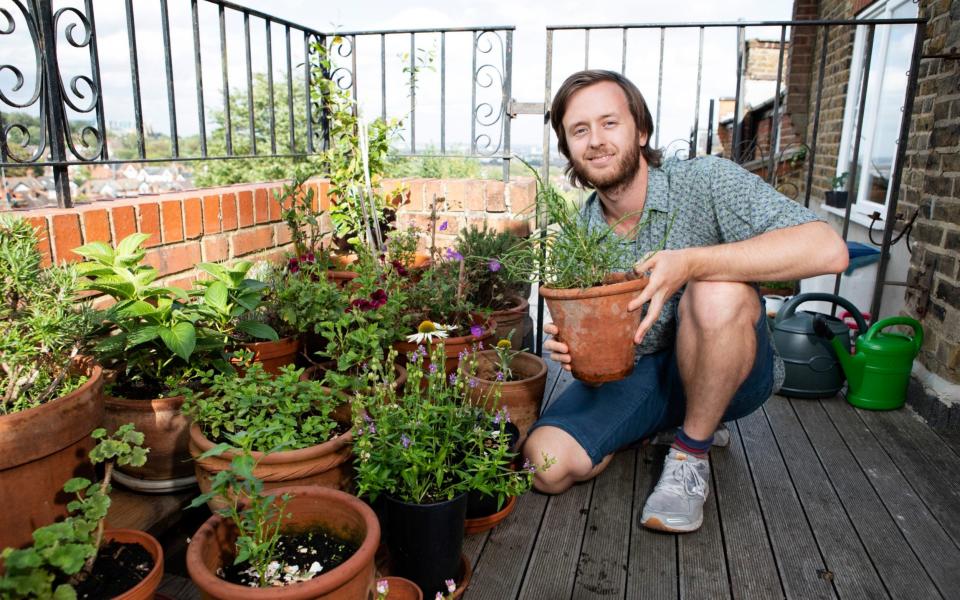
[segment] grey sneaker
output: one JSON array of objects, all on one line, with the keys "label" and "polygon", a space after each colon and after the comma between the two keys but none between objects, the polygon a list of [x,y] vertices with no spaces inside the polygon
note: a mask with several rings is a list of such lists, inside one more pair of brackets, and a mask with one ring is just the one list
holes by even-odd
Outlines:
[{"label": "grey sneaker", "polygon": [[[722,422],[714,433],[714,438],[712,444],[713,447],[728,447],[730,443],[730,431]],[[651,445],[664,445],[669,446],[673,444],[678,427],[659,432],[652,438]]]},{"label": "grey sneaker", "polygon": [[647,499],[642,513],[640,522],[644,527],[674,533],[696,531],[703,523],[703,506],[709,491],[710,468],[708,459],[699,459],[672,448],[666,458],[662,474],[654,490]]}]

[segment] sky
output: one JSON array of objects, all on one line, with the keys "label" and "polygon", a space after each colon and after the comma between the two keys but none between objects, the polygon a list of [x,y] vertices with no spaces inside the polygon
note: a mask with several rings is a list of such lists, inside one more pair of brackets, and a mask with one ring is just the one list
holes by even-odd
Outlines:
[{"label": "sky", "polygon": [[[514,25],[512,56],[512,98],[522,102],[545,101],[546,25],[628,24],[674,22],[789,20],[792,9],[791,0],[687,0],[655,1],[593,0],[589,2],[565,0],[502,1],[428,0],[405,3],[384,0],[323,3],[307,0],[236,0],[236,3],[322,31],[341,31]],[[736,27],[705,31],[699,113],[697,109],[698,29],[669,30],[664,41],[661,103],[657,103],[660,34],[658,30],[632,30],[627,37],[626,75],[637,83],[654,112],[661,110],[660,146],[687,137],[696,113],[701,130],[706,125],[708,100],[734,94],[736,82]],[[127,29],[121,0],[94,0],[107,127],[117,130],[130,126],[134,119]],[[168,133],[169,122],[159,3],[140,0],[134,3],[144,119],[149,129]],[[446,35],[445,131],[448,146],[467,145],[471,136],[472,103],[472,33]],[[180,135],[196,134],[198,127],[193,41],[188,0],[169,0],[176,111]],[[622,52],[621,30],[591,32],[589,58],[584,58],[585,40],[583,31],[559,31],[553,37],[551,93],[567,75],[583,67],[620,69]],[[0,65],[11,64],[24,72],[25,85],[15,92],[12,70],[0,68],[0,92],[22,102],[35,86],[31,45],[13,0],[0,0],[0,7],[14,14],[15,32],[0,36]],[[409,86],[401,55],[410,51],[410,36],[396,35],[386,37],[387,115],[405,119],[404,144],[411,143]],[[211,109],[222,107],[222,79],[216,6],[200,0],[200,12],[204,94],[208,123]],[[416,91],[416,149],[440,145],[440,75],[438,67],[421,70]],[[380,115],[380,36],[360,37],[356,47],[358,97],[366,117]],[[477,104],[489,103],[495,115],[499,110],[504,36],[487,35],[481,46],[492,51],[478,54],[479,82],[491,77],[492,87],[476,86]],[[242,17],[228,10],[226,21],[230,88],[246,86]],[[66,14],[60,26],[59,58],[67,86],[73,74],[89,73],[87,50],[63,43],[63,32],[72,15]],[[541,145],[544,125],[539,115],[520,115],[514,120],[511,135],[513,148]],[[264,22],[254,17],[251,21],[252,71],[267,70]],[[273,26],[274,70],[279,84],[285,76],[282,28]],[[417,34],[416,46],[439,59],[439,35]],[[779,28],[750,27],[746,38],[778,39]],[[489,134],[492,147],[501,144],[499,122],[490,127],[475,125],[477,135]],[[302,39],[294,39],[292,57],[294,68],[303,61]],[[77,105],[89,104],[91,94],[80,81]],[[81,0],[58,0],[54,7],[82,6]]]}]

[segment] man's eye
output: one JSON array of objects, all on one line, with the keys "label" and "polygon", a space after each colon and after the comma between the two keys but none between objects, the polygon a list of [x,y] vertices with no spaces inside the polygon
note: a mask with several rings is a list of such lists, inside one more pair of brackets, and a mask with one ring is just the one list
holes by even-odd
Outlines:
[{"label": "man's eye", "polygon": [[587,132],[586,128],[578,128],[574,130],[574,135],[576,135],[578,136],[583,134]]},{"label": "man's eye", "polygon": [[609,128],[611,127],[616,126],[617,122],[615,121],[607,121],[604,126]]}]

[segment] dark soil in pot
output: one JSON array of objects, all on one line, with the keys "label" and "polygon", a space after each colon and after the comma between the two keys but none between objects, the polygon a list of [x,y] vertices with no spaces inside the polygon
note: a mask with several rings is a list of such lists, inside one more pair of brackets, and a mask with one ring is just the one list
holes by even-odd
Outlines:
[{"label": "dark soil in pot", "polygon": [[144,579],[154,566],[154,560],[148,551],[137,543],[123,543],[110,541],[101,545],[93,570],[88,578],[75,586],[78,599],[96,600],[114,598],[121,595],[134,587]]},{"label": "dark soil in pot", "polygon": [[[341,539],[323,530],[317,530],[298,534],[282,536],[278,542],[276,558],[278,562],[277,575],[270,581],[271,585],[280,586],[296,581],[310,579],[314,576],[328,572],[342,564],[356,552],[358,547],[350,541]],[[259,587],[259,578],[248,563],[238,565],[231,565],[223,569],[222,578],[232,583],[252,587]]]}]

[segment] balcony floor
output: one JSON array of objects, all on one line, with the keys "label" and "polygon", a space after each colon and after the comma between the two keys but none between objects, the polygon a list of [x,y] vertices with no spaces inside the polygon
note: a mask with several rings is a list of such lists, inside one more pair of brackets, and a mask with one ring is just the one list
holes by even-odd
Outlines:
[{"label": "balcony floor", "polygon": [[[680,536],[648,531],[637,526],[637,514],[659,474],[666,447],[648,447],[619,453],[601,476],[555,497],[530,492],[519,499],[513,513],[494,531],[467,537],[465,551],[475,566],[466,600],[627,598],[799,598],[957,598],[960,583],[960,443],[954,438],[942,438],[907,409],[884,413],[856,410],[839,397],[826,400],[793,400],[775,395],[755,414],[731,424],[731,445],[711,451],[713,474],[704,525],[698,532]],[[160,591],[174,598],[196,598],[196,590],[183,578],[169,575]],[[547,397],[553,399],[571,379],[552,370]]]}]

